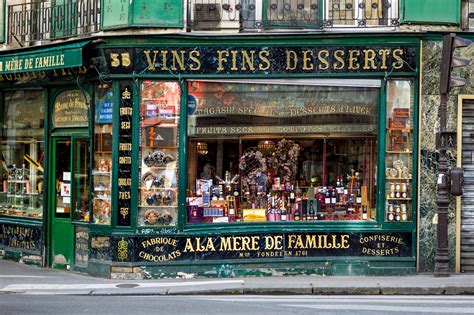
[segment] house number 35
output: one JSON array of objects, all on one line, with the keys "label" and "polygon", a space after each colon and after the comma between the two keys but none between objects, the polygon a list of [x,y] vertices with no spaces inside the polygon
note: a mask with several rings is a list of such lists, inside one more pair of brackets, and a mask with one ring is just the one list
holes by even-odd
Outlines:
[{"label": "house number 35", "polygon": [[131,65],[130,53],[119,53],[121,54],[115,53],[111,53],[110,55],[111,63],[111,67],[121,67],[119,66],[127,67]]}]

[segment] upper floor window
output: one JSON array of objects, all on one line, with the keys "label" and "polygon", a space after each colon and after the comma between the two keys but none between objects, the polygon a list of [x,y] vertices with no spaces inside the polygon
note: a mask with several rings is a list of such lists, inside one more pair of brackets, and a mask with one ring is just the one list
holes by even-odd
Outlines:
[{"label": "upper floor window", "polygon": [[399,9],[398,0],[188,0],[189,11],[188,22],[188,29],[201,30],[234,29],[243,31],[267,28],[301,28],[310,29],[325,28],[399,26]]}]

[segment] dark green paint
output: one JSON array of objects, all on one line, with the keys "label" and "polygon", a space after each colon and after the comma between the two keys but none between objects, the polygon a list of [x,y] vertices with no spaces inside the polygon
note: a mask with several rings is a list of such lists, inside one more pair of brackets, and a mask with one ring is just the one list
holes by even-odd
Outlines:
[{"label": "dark green paint", "polygon": [[133,1],[123,0],[102,0],[102,16],[101,25],[104,30],[117,28],[134,27],[158,27],[183,28],[183,6],[184,2],[179,0],[158,0],[154,1],[140,0]]},{"label": "dark green paint", "polygon": [[460,24],[461,4],[461,0],[401,0],[400,4],[401,6],[401,15],[400,17],[401,23],[412,24]]},{"label": "dark green paint", "polygon": [[[46,70],[51,70],[56,69],[78,67],[83,65],[83,58],[82,51],[85,45],[89,44],[89,41],[84,41],[71,44],[67,44],[58,46],[33,50],[21,50],[7,54],[1,55],[0,53],[0,74],[10,74]],[[55,65],[47,66],[36,64],[36,58],[41,58],[48,57],[53,56],[55,57],[54,61]],[[21,62],[22,66],[21,68],[7,69],[7,64],[5,63],[15,61]],[[31,66],[24,66],[28,61],[32,61]],[[62,62],[60,56],[64,55]]]}]

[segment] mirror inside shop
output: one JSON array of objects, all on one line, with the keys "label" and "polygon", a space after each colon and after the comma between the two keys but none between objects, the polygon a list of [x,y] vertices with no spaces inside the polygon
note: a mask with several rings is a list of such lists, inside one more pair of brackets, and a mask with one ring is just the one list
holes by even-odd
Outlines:
[{"label": "mirror inside shop", "polygon": [[364,221],[375,220],[377,143],[376,137],[332,138],[316,138],[283,136],[277,137],[273,134],[271,138],[260,137],[250,138],[201,139],[190,142],[188,196],[188,223],[263,222],[288,221]]}]

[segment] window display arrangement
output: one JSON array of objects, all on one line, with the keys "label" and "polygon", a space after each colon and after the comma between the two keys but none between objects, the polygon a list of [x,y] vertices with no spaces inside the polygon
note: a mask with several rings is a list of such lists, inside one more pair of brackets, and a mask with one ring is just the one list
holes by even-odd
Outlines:
[{"label": "window display arrangement", "polygon": [[44,170],[43,166],[44,156],[44,93],[40,91],[29,90],[29,91],[20,90],[15,92],[6,92],[4,98],[4,105],[2,116],[1,152],[2,164],[0,174],[2,182],[0,194],[0,214],[38,218],[42,217],[43,211],[43,176]]},{"label": "window display arrangement", "polygon": [[189,93],[188,100],[195,98],[195,108],[188,121],[188,219],[188,223],[267,222],[284,221],[371,221],[376,220],[376,188],[378,89],[347,86],[301,85],[291,85],[287,82],[277,84],[261,83],[256,84],[203,82],[191,82],[188,88]]},{"label": "window display arrangement", "polygon": [[388,82],[387,89],[388,98],[387,102],[386,143],[386,163],[385,168],[386,184],[385,188],[386,192],[385,220],[391,222],[413,221],[412,205],[413,187],[412,183],[413,157],[413,83],[409,81],[395,80]]},{"label": "window display arrangement", "polygon": [[113,91],[110,85],[106,84],[100,84],[96,89],[94,136],[94,161],[92,173],[93,179],[93,198],[92,202],[93,212],[93,218],[92,222],[98,224],[110,224],[112,204],[111,202],[112,178],[112,132],[113,110]]},{"label": "window display arrangement", "polygon": [[180,91],[179,83],[173,82],[164,82],[144,81],[141,86],[140,125],[140,176],[138,225],[147,226],[177,225],[178,190],[177,186],[178,166],[178,145],[179,125]]}]

